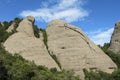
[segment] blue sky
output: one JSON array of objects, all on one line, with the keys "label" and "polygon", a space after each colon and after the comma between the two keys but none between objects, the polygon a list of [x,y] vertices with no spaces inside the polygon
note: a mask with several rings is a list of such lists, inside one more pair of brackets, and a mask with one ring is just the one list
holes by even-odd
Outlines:
[{"label": "blue sky", "polygon": [[12,20],[16,17],[24,18],[25,17],[29,15],[31,15],[35,17],[37,25],[42,28],[46,28],[47,25],[51,20],[56,19],[60,19],[65,21],[82,29],[90,38],[92,40],[97,44],[99,44],[103,45],[103,43],[108,42],[109,42],[111,35],[113,31],[114,25],[119,19],[120,21],[120,9],[119,11],[120,5],[120,0],[33,0],[35,1],[27,0],[0,0],[0,21],[8,21]]}]

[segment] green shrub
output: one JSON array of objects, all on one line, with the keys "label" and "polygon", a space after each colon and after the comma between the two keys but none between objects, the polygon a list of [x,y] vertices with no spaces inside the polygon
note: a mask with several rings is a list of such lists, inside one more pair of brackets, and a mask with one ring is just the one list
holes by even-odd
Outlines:
[{"label": "green shrub", "polygon": [[39,38],[40,37],[39,33],[39,29],[35,24],[33,27],[35,37]]},{"label": "green shrub", "polygon": [[0,27],[0,42],[4,42],[12,33],[10,33],[6,32],[5,27]]},{"label": "green shrub", "polygon": [[112,76],[110,76],[112,75],[105,72],[99,71],[98,72],[90,71],[89,72],[85,69],[84,68],[85,80],[113,80]]},{"label": "green shrub", "polygon": [[7,80],[8,75],[7,74],[7,70],[4,65],[3,61],[0,56],[0,80]]},{"label": "green shrub", "polygon": [[120,69],[118,69],[112,73],[112,76],[113,80],[120,80]]},{"label": "green shrub", "polygon": [[3,28],[4,26],[5,30],[9,28],[10,24],[11,25],[13,21],[9,21],[11,22],[4,21],[3,24],[4,24]]},{"label": "green shrub", "polygon": [[119,69],[120,67],[120,54],[116,54],[113,52],[109,50],[108,49],[105,53],[115,62],[118,67]]},{"label": "green shrub", "polygon": [[16,30],[19,25],[19,24],[23,19],[17,17],[17,18],[14,19],[14,24],[15,22],[14,29],[13,28],[12,33],[18,32]]},{"label": "green shrub", "polygon": [[118,67],[119,69],[120,67],[120,54],[117,54],[109,50],[108,49],[110,45],[109,43],[105,43],[103,46],[99,46],[111,59],[115,62]]},{"label": "green shrub", "polygon": [[2,27],[1,21],[0,23],[0,27]]},{"label": "green shrub", "polygon": [[60,63],[55,54],[51,53],[50,54],[50,55],[53,59],[58,65],[60,69],[62,68]]},{"label": "green shrub", "polygon": [[41,33],[42,31],[43,37],[43,41],[47,49],[48,49],[48,45],[47,44],[48,39],[47,36],[48,38],[47,33],[45,29],[40,29]]},{"label": "green shrub", "polygon": [[110,43],[104,43],[104,45],[102,46],[98,45],[105,53],[107,51],[110,45]]},{"label": "green shrub", "polygon": [[17,18],[14,19],[15,24],[14,29],[13,28],[12,32],[8,32],[5,30],[9,28],[9,27],[13,22],[14,21],[7,22],[5,21],[3,22],[4,26],[0,25],[1,26],[0,29],[0,42],[4,42],[9,36],[16,32],[16,27],[17,29],[19,22],[23,19]]}]

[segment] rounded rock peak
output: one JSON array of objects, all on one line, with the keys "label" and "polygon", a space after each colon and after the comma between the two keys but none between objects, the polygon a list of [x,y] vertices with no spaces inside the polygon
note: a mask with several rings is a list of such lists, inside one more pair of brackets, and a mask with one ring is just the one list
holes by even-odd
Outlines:
[{"label": "rounded rock peak", "polygon": [[32,16],[28,16],[25,18],[31,22],[34,22],[35,20],[36,19]]},{"label": "rounded rock peak", "polygon": [[26,35],[30,36],[34,36],[33,26],[35,18],[34,20],[34,17],[30,16],[28,16],[20,22],[18,27],[17,30],[19,32],[25,33]]},{"label": "rounded rock peak", "polygon": [[53,20],[48,24],[48,28],[50,26],[58,26],[56,25],[61,26],[62,26],[68,23],[64,22],[66,21],[56,19],[54,20]]}]

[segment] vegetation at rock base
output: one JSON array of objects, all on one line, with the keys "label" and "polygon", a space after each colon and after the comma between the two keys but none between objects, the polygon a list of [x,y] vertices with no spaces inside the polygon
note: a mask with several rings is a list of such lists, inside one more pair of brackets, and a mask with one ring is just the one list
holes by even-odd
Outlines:
[{"label": "vegetation at rock base", "polygon": [[113,52],[109,50],[108,49],[110,45],[108,44],[110,43],[105,43],[104,46],[97,45],[114,61],[118,67],[118,69],[117,69],[111,74],[106,73],[101,71],[95,72],[92,71],[88,72],[85,68],[84,70],[85,76],[85,80],[120,80],[120,54],[116,54]]},{"label": "vegetation at rock base", "polygon": [[85,80],[114,80],[110,74],[100,71],[96,72],[92,71],[88,72],[85,68],[84,70],[85,76]]},{"label": "vegetation at rock base", "polygon": [[33,63],[35,62],[30,62],[22,58],[20,55],[16,54],[12,56],[11,54],[6,51],[1,47],[0,48],[0,80],[80,80],[78,76],[72,76],[74,75],[73,71],[67,71],[63,70],[61,71],[57,71],[57,69],[55,68],[50,69],[50,70],[44,66],[37,66]]},{"label": "vegetation at rock base", "polygon": [[7,70],[4,65],[2,59],[0,57],[0,80],[7,80]]},{"label": "vegetation at rock base", "polygon": [[3,26],[1,23],[0,26],[0,42],[4,42],[8,37],[16,32],[17,32],[16,29],[18,26],[18,25],[22,19],[18,18],[15,18],[14,20],[15,24],[14,29],[13,28],[12,32],[8,32],[6,31],[13,22],[13,21],[8,22],[6,21],[3,22]]},{"label": "vegetation at rock base", "polygon": [[118,67],[119,69],[120,67],[120,54],[116,54],[113,52],[109,50],[108,49],[110,45],[109,43],[105,43],[104,46],[99,46],[111,59],[115,62]]},{"label": "vegetation at rock base", "polygon": [[1,26],[0,29],[0,42],[4,42],[12,33],[9,33],[7,32],[5,27],[3,26]]}]

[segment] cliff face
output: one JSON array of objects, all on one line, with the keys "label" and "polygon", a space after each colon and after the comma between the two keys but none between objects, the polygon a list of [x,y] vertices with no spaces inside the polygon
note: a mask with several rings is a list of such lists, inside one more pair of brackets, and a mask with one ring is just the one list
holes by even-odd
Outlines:
[{"label": "cliff face", "polygon": [[101,70],[110,73],[112,73],[116,67],[116,66],[110,58],[89,39],[82,30],[79,29],[72,25],[70,25],[64,22],[65,21],[57,20],[53,20],[55,21],[51,21],[46,30],[48,35],[48,46],[51,53],[55,54],[60,62],[63,69],[72,69],[76,72],[75,73],[79,75],[83,78],[84,76],[83,69],[85,69],[95,71]]},{"label": "cliff face", "polygon": [[114,31],[111,38],[109,50],[110,50],[118,54],[120,54],[120,21],[118,21],[115,25]]},{"label": "cliff face", "polygon": [[[84,69],[95,71],[101,70],[106,72],[111,73],[113,72],[115,68],[117,68],[113,61],[99,48],[89,39],[81,29],[75,27],[75,26],[67,24],[66,22],[59,20],[54,20],[51,22],[49,24],[46,30],[47,34],[47,41],[45,45],[44,42],[44,38],[42,37],[44,34],[40,32],[40,38],[36,38],[34,35],[33,27],[34,19],[33,17],[29,16],[28,17],[22,20],[16,30],[18,31],[11,36],[4,42],[4,46],[6,50],[13,54],[17,53],[24,57],[24,58],[28,60],[33,61],[38,65],[44,65],[49,68],[51,68],[56,67],[59,71],[60,69],[56,61],[52,58],[51,54],[56,56],[58,60],[61,65],[62,69],[66,69],[68,70],[72,69],[75,71],[76,75],[80,75],[81,78],[84,78],[83,68]],[[46,48],[47,46],[48,48],[48,49]]]}]

